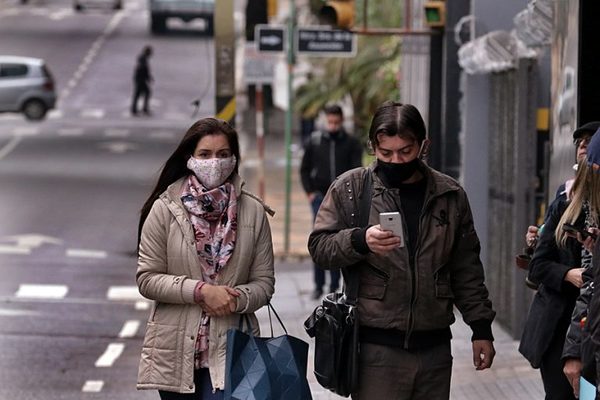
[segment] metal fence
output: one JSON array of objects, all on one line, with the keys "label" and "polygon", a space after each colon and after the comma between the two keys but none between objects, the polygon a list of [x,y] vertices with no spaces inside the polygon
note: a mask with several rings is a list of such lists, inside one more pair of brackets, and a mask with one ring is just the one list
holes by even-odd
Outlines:
[{"label": "metal fence", "polygon": [[490,130],[488,244],[488,259],[486,263],[486,280],[497,314],[497,320],[510,331],[514,338],[520,337],[533,292],[524,283],[526,272],[515,267],[515,255],[521,252],[525,244],[524,237],[528,225],[535,223],[535,194],[534,179],[535,175],[536,93],[537,70],[535,61],[524,59],[517,62],[516,69],[490,75]]}]

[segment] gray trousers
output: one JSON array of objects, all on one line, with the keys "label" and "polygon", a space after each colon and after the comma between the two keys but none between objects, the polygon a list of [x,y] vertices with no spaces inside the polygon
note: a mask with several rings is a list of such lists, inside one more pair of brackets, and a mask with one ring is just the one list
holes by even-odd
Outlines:
[{"label": "gray trousers", "polygon": [[358,392],[352,394],[352,400],[393,399],[398,400],[449,400],[452,363],[450,341],[448,343],[427,349],[409,352],[397,347],[391,347],[361,342]]}]

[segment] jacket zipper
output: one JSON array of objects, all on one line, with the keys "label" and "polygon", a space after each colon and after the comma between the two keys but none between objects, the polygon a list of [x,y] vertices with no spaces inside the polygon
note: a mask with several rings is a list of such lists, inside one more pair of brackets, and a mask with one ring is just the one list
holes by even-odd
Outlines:
[{"label": "jacket zipper", "polygon": [[[422,233],[423,219],[426,210],[431,202],[431,197],[426,199],[421,211],[419,218],[417,241],[415,249],[414,260],[414,266],[410,261],[410,253],[409,256],[409,270],[411,274],[411,296],[407,326],[404,343],[404,348],[408,349],[409,342],[414,326],[414,314],[413,310],[416,302],[418,293],[417,292],[418,278],[417,269],[417,261],[420,248],[420,238]],[[406,241],[406,245],[408,245],[408,238]],[[403,225],[404,223],[404,217],[403,219]]]},{"label": "jacket zipper", "polygon": [[401,205],[401,200],[397,199],[395,195],[392,192],[392,198],[401,216],[404,236],[404,245],[406,257],[407,258],[408,272],[410,276],[410,298],[406,331],[404,343],[403,345],[404,349],[408,349],[408,345],[413,323],[413,308],[416,297],[416,274],[412,264],[410,261],[410,252],[409,248],[410,246],[406,222]]}]

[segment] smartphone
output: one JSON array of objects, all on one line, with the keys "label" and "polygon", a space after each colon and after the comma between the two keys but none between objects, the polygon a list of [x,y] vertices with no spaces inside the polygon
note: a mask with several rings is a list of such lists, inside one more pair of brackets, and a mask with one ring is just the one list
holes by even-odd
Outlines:
[{"label": "smartphone", "polygon": [[578,234],[579,232],[584,240],[588,238],[588,237],[592,237],[593,241],[594,240],[598,239],[596,235],[590,232],[583,229],[578,228],[570,224],[563,224],[563,230],[574,235]]},{"label": "smartphone", "polygon": [[400,238],[401,242],[399,247],[404,247],[404,237],[403,226],[401,216],[399,212],[385,212],[379,214],[380,226],[382,230],[393,231],[394,235]]}]

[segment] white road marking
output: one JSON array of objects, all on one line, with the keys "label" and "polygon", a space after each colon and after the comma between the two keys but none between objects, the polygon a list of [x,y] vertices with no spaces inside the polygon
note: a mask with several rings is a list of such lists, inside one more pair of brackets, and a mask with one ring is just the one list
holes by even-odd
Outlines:
[{"label": "white road marking", "polygon": [[16,297],[25,298],[37,298],[58,299],[62,299],[67,295],[68,291],[68,287],[64,285],[36,284],[21,284],[18,290],[15,294]]},{"label": "white road marking", "polygon": [[61,136],[69,137],[82,136],[84,132],[84,128],[62,128],[58,130],[58,135]]},{"label": "white road marking", "polygon": [[81,117],[86,118],[91,118],[100,119],[104,117],[105,113],[106,112],[102,109],[86,109],[81,112]]},{"label": "white road marking", "polygon": [[106,142],[99,145],[99,147],[107,150],[112,153],[121,154],[137,149],[137,145],[129,142],[119,141],[112,141],[110,142]]},{"label": "white road marking", "polygon": [[124,129],[112,128],[110,129],[106,129],[105,132],[105,136],[108,137],[125,137],[129,136],[130,132],[130,130],[128,129]]},{"label": "white road marking", "polygon": [[13,151],[22,139],[22,137],[18,136],[14,136],[4,147],[0,149],[0,160],[7,156],[9,153]]},{"label": "white road marking", "polygon": [[115,29],[126,14],[125,10],[121,10],[114,15],[109,22],[102,33],[92,45],[74,74],[67,84],[67,88],[60,93],[59,98],[59,103],[62,103],[68,96],[72,92],[68,89],[72,89],[76,87],[87,70],[89,66],[98,53],[108,37]]},{"label": "white road marking", "polygon": [[63,243],[63,241],[57,238],[49,236],[38,234],[33,233],[31,234],[27,234],[7,236],[0,238],[1,240],[5,241],[7,240],[16,242],[16,247],[35,248],[39,247],[44,244],[48,244],[59,245]]},{"label": "white road marking", "polygon": [[63,114],[62,110],[61,110],[53,109],[55,110],[51,110],[47,115],[48,118],[51,119],[58,119],[63,117]]},{"label": "white road marking", "polygon": [[137,286],[110,286],[107,292],[107,298],[110,300],[136,300],[134,301],[142,300],[146,299],[140,294]]},{"label": "white road marking", "polygon": [[104,381],[98,380],[87,380],[82,388],[82,392],[99,392],[103,389]]},{"label": "white road marking", "polygon": [[95,364],[96,367],[111,367],[118,358],[122,353],[124,349],[125,345],[122,343],[110,343],[105,351],[98,359]]},{"label": "white road marking", "polygon": [[135,304],[135,310],[149,310],[150,308],[150,302],[148,301],[137,301]]},{"label": "white road marking", "polygon": [[67,257],[82,258],[91,258],[102,259],[107,257],[107,252],[99,250],[77,249],[67,249],[65,254]]},{"label": "white road marking", "polygon": [[17,245],[0,245],[0,254],[24,254],[26,255],[31,253],[31,249],[30,248],[15,246]]},{"label": "white road marking", "polygon": [[119,338],[130,338],[135,336],[138,330],[140,325],[140,321],[136,320],[129,320],[125,322],[125,323],[119,334]]},{"label": "white road marking", "polygon": [[175,137],[175,133],[174,132],[164,131],[155,131],[150,134],[150,138],[157,139],[172,139]]},{"label": "white road marking", "polygon": [[5,309],[0,308],[0,316],[5,316],[9,317],[14,316],[36,316],[41,315],[41,313],[36,311],[27,310],[23,310]]}]

